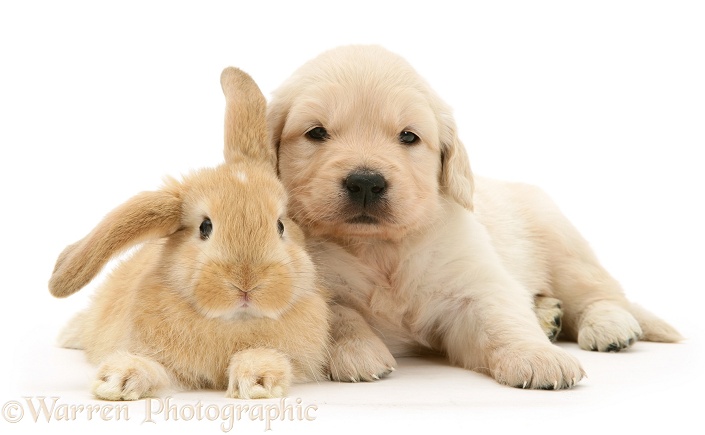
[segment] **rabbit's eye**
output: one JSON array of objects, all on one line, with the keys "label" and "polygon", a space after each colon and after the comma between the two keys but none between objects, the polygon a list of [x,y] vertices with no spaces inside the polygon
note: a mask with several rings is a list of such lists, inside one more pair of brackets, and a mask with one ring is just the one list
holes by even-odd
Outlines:
[{"label": "rabbit's eye", "polygon": [[200,239],[205,240],[209,238],[212,232],[213,226],[211,221],[209,218],[205,218],[202,222],[199,228],[200,232]]},{"label": "rabbit's eye", "polygon": [[322,142],[330,137],[327,131],[324,127],[318,126],[306,132],[306,136],[311,139],[318,142]]},{"label": "rabbit's eye", "polygon": [[419,140],[419,138],[415,133],[408,131],[402,131],[399,135],[399,139],[401,143],[407,145],[411,145],[415,143]]},{"label": "rabbit's eye", "polygon": [[281,238],[283,236],[284,230],[284,225],[281,220],[278,220],[277,223],[278,232]]}]

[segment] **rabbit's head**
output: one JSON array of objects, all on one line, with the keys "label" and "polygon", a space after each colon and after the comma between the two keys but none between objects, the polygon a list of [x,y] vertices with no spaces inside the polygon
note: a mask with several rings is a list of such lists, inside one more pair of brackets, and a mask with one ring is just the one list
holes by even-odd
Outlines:
[{"label": "rabbit's head", "polygon": [[164,250],[165,256],[162,266],[170,269],[166,276],[173,280],[172,287],[181,289],[185,296],[191,299],[201,312],[208,317],[224,317],[231,318],[243,315],[276,318],[303,292],[312,290],[315,285],[313,267],[303,249],[303,235],[297,226],[286,218],[286,196],[271,167],[245,162],[241,164],[225,165],[215,169],[199,171],[183,185],[180,229],[169,237]]},{"label": "rabbit's head", "polygon": [[221,80],[226,98],[225,163],[219,167],[199,170],[178,181],[169,178],[161,190],[141,193],[109,213],[99,225],[82,240],[66,248],[57,261],[49,286],[53,296],[65,297],[85,286],[112,257],[141,242],[154,243],[158,259],[144,267],[141,285],[162,285],[180,293],[200,312],[207,317],[231,319],[246,317],[262,317],[277,318],[289,308],[298,297],[316,288],[314,268],[304,249],[303,235],[298,227],[286,217],[286,193],[276,174],[273,151],[268,145],[265,117],[265,99],[255,83],[246,73],[229,67],[222,73]]}]

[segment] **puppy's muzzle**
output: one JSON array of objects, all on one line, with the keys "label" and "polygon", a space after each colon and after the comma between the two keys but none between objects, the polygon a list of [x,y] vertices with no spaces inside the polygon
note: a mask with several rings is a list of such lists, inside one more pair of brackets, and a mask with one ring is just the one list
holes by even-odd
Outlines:
[{"label": "puppy's muzzle", "polygon": [[344,181],[344,186],[347,191],[349,197],[352,202],[364,208],[371,206],[380,200],[384,195],[387,187],[387,183],[385,179],[381,174],[367,170],[357,170],[354,172],[350,173]]}]

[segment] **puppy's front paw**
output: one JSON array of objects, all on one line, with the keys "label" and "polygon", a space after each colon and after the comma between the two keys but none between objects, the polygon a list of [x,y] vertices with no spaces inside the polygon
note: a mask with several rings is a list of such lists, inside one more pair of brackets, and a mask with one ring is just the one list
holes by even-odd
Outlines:
[{"label": "puppy's front paw", "polygon": [[116,401],[127,400],[135,400],[151,396],[155,391],[169,382],[169,378],[163,366],[155,361],[147,358],[125,353],[117,353],[108,358],[99,368],[96,381],[94,382],[92,390],[95,396],[100,399]]},{"label": "puppy's front paw", "polygon": [[254,399],[274,398],[284,396],[292,381],[292,370],[290,361],[285,355],[276,350],[263,348],[245,350],[237,353],[231,359],[229,370],[229,384],[226,396],[231,398]]},{"label": "puppy's front paw", "polygon": [[605,352],[616,352],[629,347],[638,340],[642,333],[639,323],[629,312],[615,304],[607,301],[600,301],[589,306],[585,311],[580,322],[578,332],[578,343],[581,348],[587,350],[595,350]]},{"label": "puppy's front paw", "polygon": [[551,342],[555,342],[561,330],[562,320],[563,313],[560,300],[551,297],[539,296],[535,296],[535,302],[534,311],[538,320],[539,324],[544,332]]},{"label": "puppy's front paw", "polygon": [[515,345],[495,351],[490,363],[491,374],[499,383],[520,388],[543,389],[563,389],[573,387],[586,375],[577,359],[559,347],[545,343]]},{"label": "puppy's front paw", "polygon": [[381,339],[375,335],[367,337],[346,338],[332,345],[329,367],[332,380],[346,382],[371,381],[378,380],[395,370],[396,361]]}]

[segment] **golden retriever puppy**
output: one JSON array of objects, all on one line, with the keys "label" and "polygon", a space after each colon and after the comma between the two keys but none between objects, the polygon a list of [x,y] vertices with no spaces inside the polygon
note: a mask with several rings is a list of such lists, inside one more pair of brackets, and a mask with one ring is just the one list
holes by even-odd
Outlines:
[{"label": "golden retriever puppy", "polygon": [[344,381],[374,380],[394,369],[395,357],[428,350],[444,353],[454,365],[489,374],[500,383],[516,387],[556,389],[573,387],[585,374],[576,358],[550,342],[562,317],[562,336],[577,341],[582,349],[616,351],[630,346],[638,339],[671,342],[681,338],[672,327],[626,300],[618,283],[600,265],[585,240],[542,191],[527,185],[473,178],[464,146],[459,139],[451,111],[404,59],[377,46],[347,46],[328,51],[301,67],[275,92],[267,113],[273,145],[277,148],[279,173],[290,195],[289,215],[307,231],[311,253],[324,279],[336,296],[334,338],[330,368],[333,379]]}]

